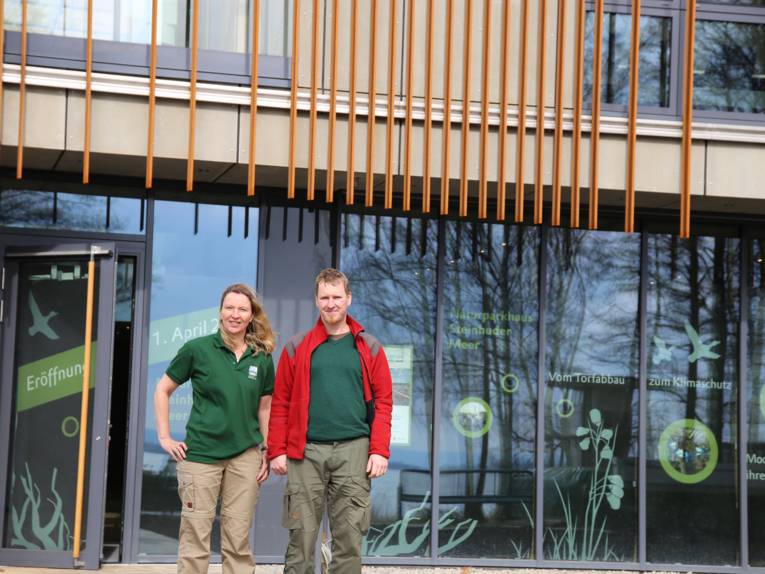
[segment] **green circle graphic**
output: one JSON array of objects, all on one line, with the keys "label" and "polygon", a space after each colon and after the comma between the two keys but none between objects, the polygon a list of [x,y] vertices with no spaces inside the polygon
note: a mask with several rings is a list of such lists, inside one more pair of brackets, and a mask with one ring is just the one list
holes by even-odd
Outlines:
[{"label": "green circle graphic", "polygon": [[[511,394],[515,392],[520,386],[520,382],[517,376],[511,373],[509,373],[504,375],[501,379],[501,385],[504,392]],[[508,386],[508,382],[510,382],[510,386]]]},{"label": "green circle graphic", "polygon": [[79,422],[77,418],[73,416],[67,416],[62,420],[61,427],[61,431],[64,436],[68,438],[71,438],[77,435],[79,431]]},{"label": "green circle graphic", "polygon": [[560,418],[567,418],[571,417],[574,413],[575,409],[574,403],[569,399],[563,397],[556,405],[556,412]]},{"label": "green circle graphic", "polygon": [[458,403],[453,412],[452,417],[452,422],[459,433],[469,438],[477,438],[482,436],[488,432],[493,422],[493,414],[487,402],[478,397],[466,397]]},{"label": "green circle graphic", "polygon": [[661,435],[658,447],[659,460],[664,471],[673,479],[683,484],[696,484],[708,478],[715,469],[718,461],[718,446],[714,433],[705,425],[696,419],[680,419],[670,424]]}]

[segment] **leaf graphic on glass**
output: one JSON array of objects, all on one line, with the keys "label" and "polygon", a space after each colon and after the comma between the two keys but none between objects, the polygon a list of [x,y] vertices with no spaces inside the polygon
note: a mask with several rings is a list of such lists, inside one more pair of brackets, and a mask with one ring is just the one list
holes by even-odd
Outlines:
[{"label": "leaf graphic on glass", "polygon": [[[397,556],[415,553],[427,539],[430,533],[430,519],[423,520],[424,516],[430,516],[430,512],[427,507],[431,492],[427,492],[422,501],[418,506],[406,512],[400,520],[390,524],[381,530],[371,527],[362,542],[362,555],[373,556]],[[478,521],[474,519],[466,519],[452,526],[455,521],[454,515],[458,507],[453,507],[441,516],[438,521],[439,530],[446,530],[450,525],[453,529],[449,540],[439,546],[439,555],[456,547],[471,536],[477,525]],[[411,531],[415,533],[414,537],[410,539],[407,534]]]},{"label": "leaf graphic on glass", "polygon": [[603,515],[605,501],[612,510],[619,510],[624,496],[624,480],[617,474],[610,474],[613,461],[613,448],[616,438],[616,429],[604,428],[601,412],[594,408],[589,411],[587,426],[579,426],[575,433],[582,451],[592,452],[594,463],[584,518],[580,529],[580,518],[572,513],[570,499],[565,497],[557,481],[553,481],[561,503],[565,522],[565,530],[561,533],[556,533],[552,528],[548,528],[545,537],[549,536],[552,541],[552,560],[584,560],[588,561],[617,559],[605,533],[607,520],[607,516]]},{"label": "leaf graphic on glass", "polygon": [[[40,485],[34,482],[29,466],[25,463],[25,474],[18,477],[26,497],[20,509],[11,505],[11,547],[33,550],[71,550],[70,530],[65,519],[63,509],[63,500],[56,490],[57,468],[53,468],[51,478],[50,495],[45,500],[52,506],[52,510],[44,510]],[[12,476],[12,490],[17,487],[15,472]],[[47,523],[43,523],[43,516],[49,517]]]}]

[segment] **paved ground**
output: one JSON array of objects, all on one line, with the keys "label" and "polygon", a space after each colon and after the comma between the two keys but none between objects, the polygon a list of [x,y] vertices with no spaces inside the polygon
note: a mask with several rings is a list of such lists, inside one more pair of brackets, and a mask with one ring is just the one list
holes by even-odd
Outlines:
[{"label": "paved ground", "polygon": [[[446,567],[399,567],[377,566],[375,567],[364,567],[364,574],[591,574],[640,574],[635,571],[575,570],[510,569],[498,568]],[[97,571],[87,570],[76,570],[77,574],[151,574],[176,574],[176,565],[108,565]],[[0,566],[0,574],[61,574],[72,573],[70,570],[10,567]],[[262,565],[256,567],[256,574],[280,574],[282,567],[275,565]],[[208,574],[221,574],[221,565],[212,565]],[[680,574],[678,573],[651,573],[655,574]]]}]

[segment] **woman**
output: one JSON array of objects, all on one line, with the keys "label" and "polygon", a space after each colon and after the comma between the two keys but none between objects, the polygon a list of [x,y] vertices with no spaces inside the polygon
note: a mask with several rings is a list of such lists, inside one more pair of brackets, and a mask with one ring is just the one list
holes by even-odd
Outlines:
[{"label": "woman", "polygon": [[[217,502],[221,499],[221,551],[224,574],[251,574],[254,568],[248,537],[260,484],[269,476],[265,449],[274,379],[273,351],[275,338],[267,317],[251,287],[235,283],[224,290],[221,300],[219,329],[216,333],[189,341],[179,351],[158,383],[154,396],[159,444],[177,463],[177,474],[182,508],[179,538],[178,573],[201,574],[207,572],[210,550],[210,538]],[[192,384],[193,404],[187,425],[185,441],[175,441],[169,433],[169,399],[173,392],[189,378]]]}]

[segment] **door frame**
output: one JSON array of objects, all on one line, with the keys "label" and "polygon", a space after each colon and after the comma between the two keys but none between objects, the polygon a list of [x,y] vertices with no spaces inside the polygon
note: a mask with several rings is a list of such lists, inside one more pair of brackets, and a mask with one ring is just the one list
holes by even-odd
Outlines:
[{"label": "door frame", "polygon": [[[95,380],[92,421],[89,442],[88,490],[85,502],[87,506],[87,518],[83,529],[84,537],[88,542],[78,561],[74,561],[71,551],[48,551],[0,548],[0,562],[9,565],[25,566],[84,567],[96,570],[99,566],[102,549],[104,497],[108,423],[108,408],[99,408],[99,405],[108,405],[111,379],[116,258],[115,241],[108,241],[26,236],[2,237],[4,245],[0,262],[7,269],[11,253],[17,249],[25,249],[31,253],[44,249],[54,257],[56,251],[90,251],[90,247],[97,245],[111,253],[106,256],[99,256],[99,276],[98,306],[97,329],[99,344],[96,351]],[[18,281],[10,282],[10,273],[6,273],[6,310],[2,332],[3,378],[13,380],[16,306],[18,302]],[[10,444],[13,384],[5,384],[0,391],[0,460],[8,460]],[[0,532],[4,533],[6,524],[5,505],[7,493],[7,466],[0,475]],[[34,259],[35,255],[31,254],[19,259]]]}]

